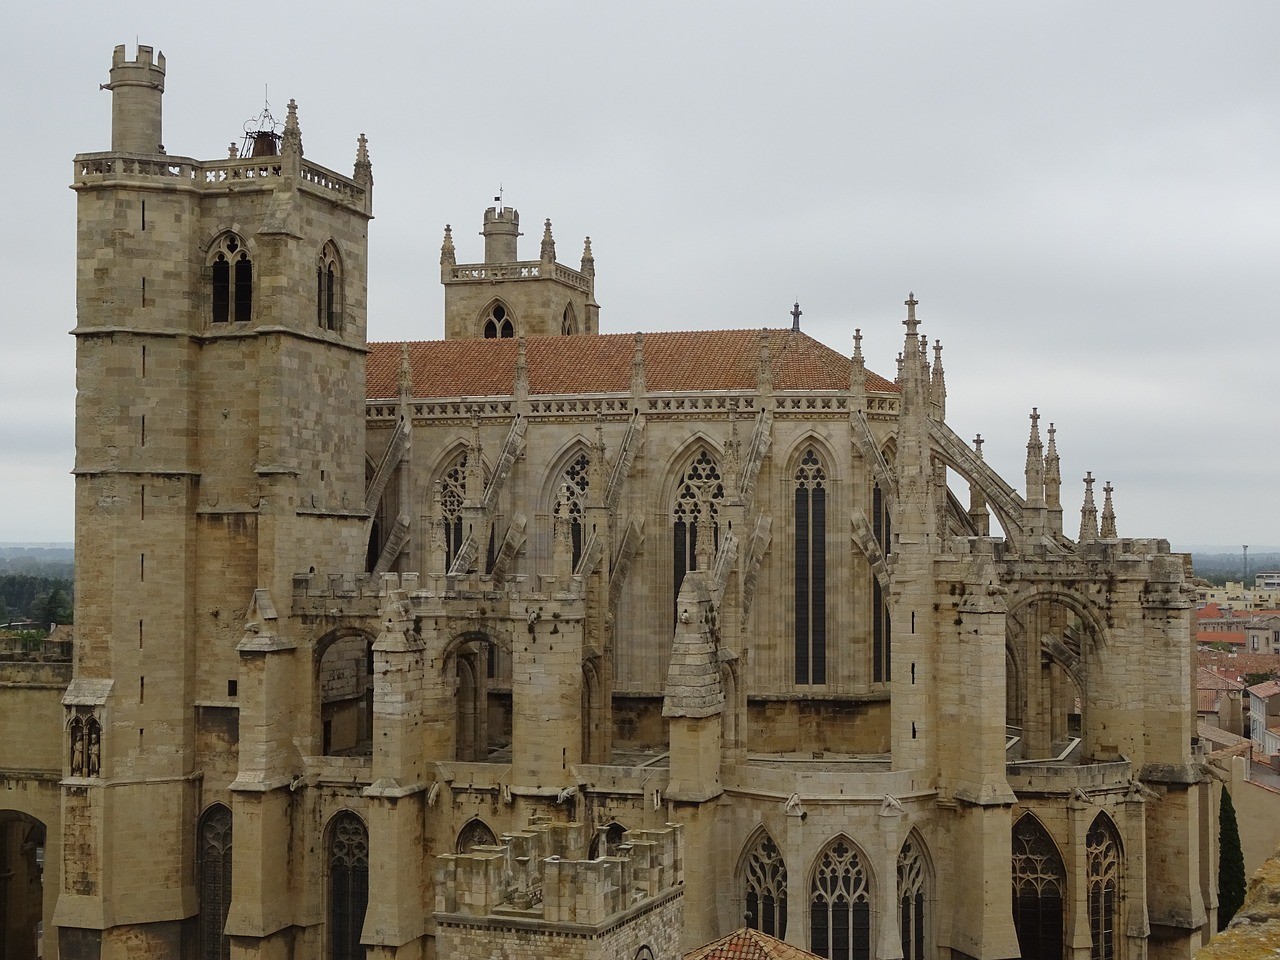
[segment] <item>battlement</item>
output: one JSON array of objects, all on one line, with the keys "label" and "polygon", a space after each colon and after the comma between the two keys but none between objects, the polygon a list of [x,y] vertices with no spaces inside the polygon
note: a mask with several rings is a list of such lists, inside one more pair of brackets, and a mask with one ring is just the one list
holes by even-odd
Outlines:
[{"label": "battlement", "polygon": [[160,53],[153,58],[154,51],[150,45],[138,45],[136,59],[131,61],[127,59],[126,50],[126,45],[120,44],[113,49],[112,67],[113,71],[118,68],[127,67],[132,67],[157,74],[163,79],[166,67],[164,53]]},{"label": "battlement", "polygon": [[497,263],[458,264],[449,269],[443,279],[444,283],[469,282],[484,282],[539,279],[555,279],[585,293],[590,293],[591,281],[581,272],[555,262],[549,269],[539,261],[514,261]]},{"label": "battlement", "polygon": [[437,921],[465,922],[467,918],[487,918],[491,927],[508,918],[528,930],[529,924],[570,924],[599,930],[615,925],[624,913],[657,901],[683,886],[682,827],[674,824],[657,831],[638,830],[626,833],[617,855],[586,860],[591,835],[584,823],[533,823],[525,831],[503,837],[503,844],[475,848],[470,853],[439,856],[435,880]]}]

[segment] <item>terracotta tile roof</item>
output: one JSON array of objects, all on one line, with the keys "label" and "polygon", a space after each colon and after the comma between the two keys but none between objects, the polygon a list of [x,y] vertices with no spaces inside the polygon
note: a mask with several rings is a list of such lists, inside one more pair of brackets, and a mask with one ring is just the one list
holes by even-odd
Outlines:
[{"label": "terracotta tile roof", "polygon": [[1217,602],[1212,602],[1203,607],[1199,608],[1195,611],[1195,617],[1197,620],[1206,619],[1216,619],[1222,617],[1222,612]]},{"label": "terracotta tile roof", "polygon": [[1234,646],[1244,646],[1246,642],[1245,632],[1237,631],[1202,630],[1197,632],[1196,637],[1197,643],[1206,644],[1218,642],[1228,643]]},{"label": "terracotta tile roof", "polygon": [[1268,699],[1280,693],[1280,681],[1274,680],[1269,680],[1262,683],[1256,684],[1247,688],[1250,694],[1258,697],[1262,699]]},{"label": "terracotta tile roof", "polygon": [[1205,666],[1198,666],[1197,671],[1197,689],[1202,690],[1243,690],[1243,685],[1236,680],[1221,674]]},{"label": "terracotta tile roof", "polygon": [[1221,691],[1218,690],[1201,688],[1197,690],[1197,711],[1200,713],[1212,713],[1218,711],[1218,701]]},{"label": "terracotta tile roof", "polygon": [[1221,674],[1238,680],[1248,673],[1264,673],[1275,670],[1280,672],[1280,654],[1266,653],[1249,653],[1230,651],[1216,651],[1202,648],[1196,650],[1197,663],[1201,666],[1210,667]]},{"label": "terracotta tile roof", "polygon": [[810,960],[819,956],[752,929],[742,928],[720,939],[696,949],[684,955],[684,960]]},{"label": "terracotta tile roof", "polygon": [[[752,390],[756,387],[762,330],[712,330],[646,333],[643,342],[646,389],[652,392],[681,391]],[[591,336],[531,337],[526,340],[530,394],[624,393],[630,390],[635,340],[634,334],[604,334]],[[514,392],[517,341],[511,338],[408,342],[414,398],[423,399],[450,397],[509,396]],[[786,330],[765,330],[776,390],[848,390],[852,360],[803,333]],[[402,344],[397,342],[370,343],[367,361],[367,396],[376,400],[398,397]],[[898,392],[896,384],[868,371],[865,388],[872,392]]]},{"label": "terracotta tile roof", "polygon": [[1202,739],[1214,744],[1221,748],[1228,748],[1237,747],[1249,742],[1248,738],[1243,737],[1201,721],[1197,723],[1197,736]]}]

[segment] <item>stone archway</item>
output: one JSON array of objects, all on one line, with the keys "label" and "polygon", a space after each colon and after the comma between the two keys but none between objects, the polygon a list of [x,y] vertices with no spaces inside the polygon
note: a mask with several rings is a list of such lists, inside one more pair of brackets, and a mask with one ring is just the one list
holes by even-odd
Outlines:
[{"label": "stone archway", "polygon": [[1010,600],[1007,619],[1006,660],[1008,694],[1007,723],[1017,726],[1021,739],[1017,755],[1022,759],[1047,759],[1057,755],[1078,738],[1083,741],[1086,756],[1089,751],[1089,671],[1099,669],[1099,651],[1107,646],[1104,623],[1091,603],[1073,592],[1050,585],[1039,585]]}]

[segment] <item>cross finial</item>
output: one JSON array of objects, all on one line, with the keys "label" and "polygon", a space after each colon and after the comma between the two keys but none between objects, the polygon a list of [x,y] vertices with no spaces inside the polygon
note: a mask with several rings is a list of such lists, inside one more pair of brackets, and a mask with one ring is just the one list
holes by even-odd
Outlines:
[{"label": "cross finial", "polygon": [[981,434],[976,434],[973,442],[976,454],[981,458],[982,456],[982,446],[984,442]]},{"label": "cross finial", "polygon": [[912,291],[904,302],[908,309],[907,319],[902,322],[908,329],[908,334],[914,338],[918,323],[915,312],[915,308],[918,302],[915,298]]},{"label": "cross finial", "polygon": [[1038,422],[1041,416],[1038,413],[1038,408],[1033,407],[1030,418],[1034,426],[1038,426]]},{"label": "cross finial", "polygon": [[800,318],[802,315],[797,299],[790,314],[792,318],[792,331],[800,331]]}]

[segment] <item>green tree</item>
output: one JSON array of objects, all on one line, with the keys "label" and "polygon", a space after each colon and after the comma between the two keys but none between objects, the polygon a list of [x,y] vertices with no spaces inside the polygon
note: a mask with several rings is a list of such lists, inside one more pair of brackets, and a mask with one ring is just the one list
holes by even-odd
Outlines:
[{"label": "green tree", "polygon": [[1275,671],[1261,671],[1259,672],[1250,672],[1246,673],[1242,676],[1241,681],[1246,687],[1252,686],[1272,680],[1276,679],[1276,675]]},{"label": "green tree", "polygon": [[66,624],[71,622],[72,612],[70,601],[66,593],[61,588],[54,588],[48,594],[38,608],[44,625]]},{"label": "green tree", "polygon": [[1245,897],[1245,871],[1237,821],[1229,791],[1224,787],[1221,792],[1219,820],[1218,917],[1218,930],[1223,930],[1242,905]]}]

